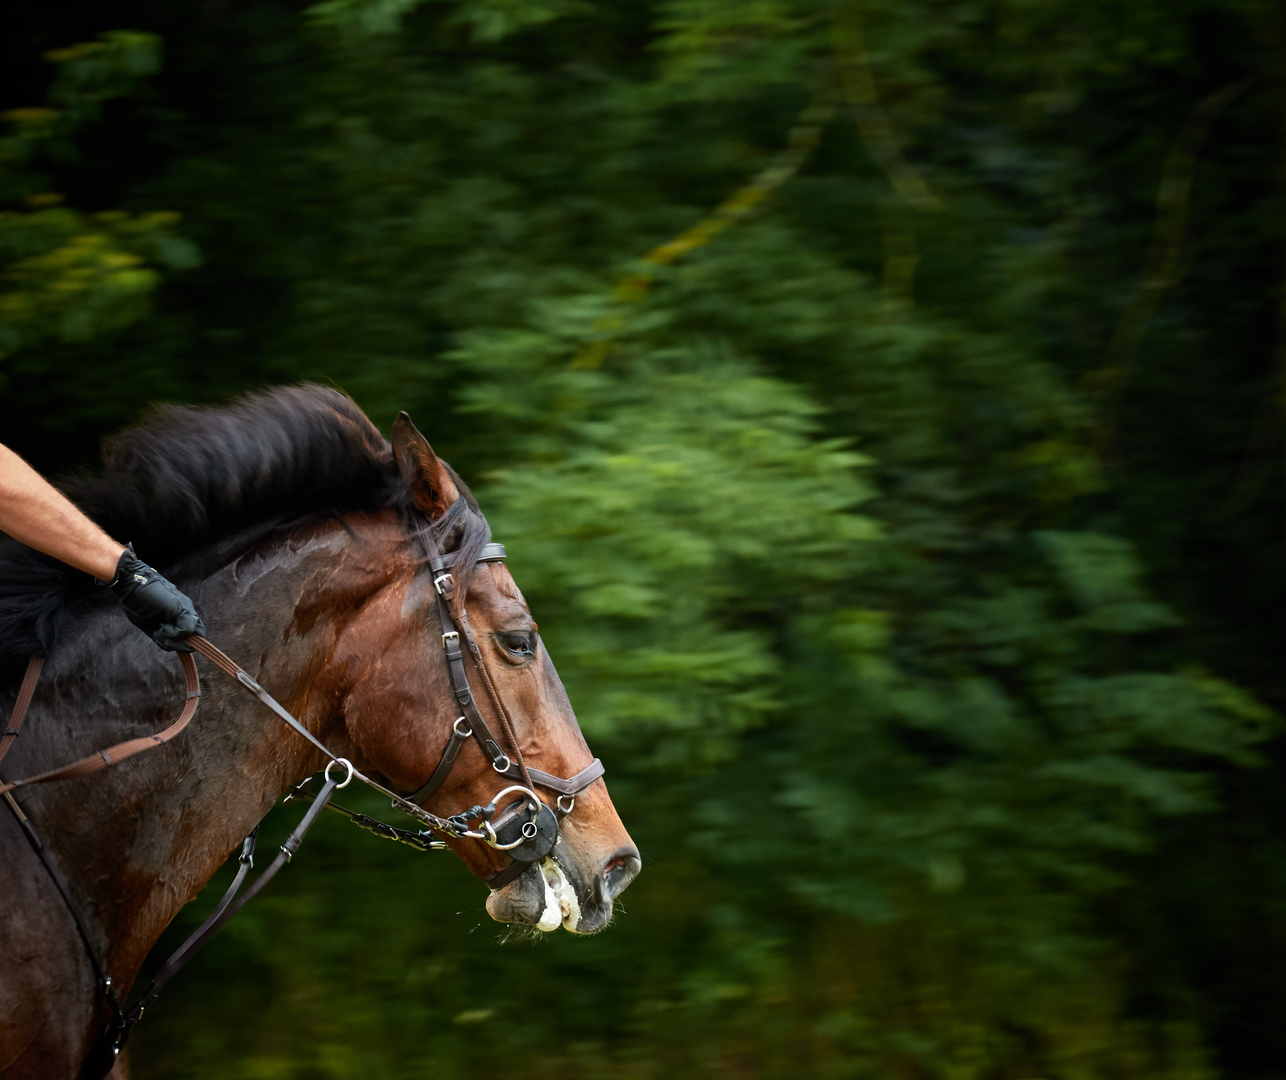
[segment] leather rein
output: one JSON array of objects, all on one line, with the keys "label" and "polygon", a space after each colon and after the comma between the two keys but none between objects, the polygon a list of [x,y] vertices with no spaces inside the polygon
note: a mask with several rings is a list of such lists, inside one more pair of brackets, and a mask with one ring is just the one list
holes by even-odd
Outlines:
[{"label": "leather rein", "polygon": [[[497,890],[551,853],[558,839],[559,821],[574,809],[576,796],[605,773],[599,758],[566,780],[523,763],[512,721],[493,683],[467,619],[463,595],[451,572],[459,552],[429,557],[443,648],[454,696],[462,714],[455,720],[438,764],[424,784],[412,792],[397,793],[360,772],[348,759],[336,755],[241,667],[206,638],[195,634],[186,641],[328,758],[320,790],[308,791],[311,777],[291,788],[283,801],[302,799],[312,803],[273,861],[242,894],[241,890],[253,862],[258,826],[243,841],[234,880],[209,916],[160,968],[145,991],[128,1011],[122,1007],[116,984],[105,969],[67,881],[30,819],[13,797],[13,791],[27,786],[88,775],[168,742],[184,731],[196,712],[202,691],[192,653],[179,653],[187,690],[181,715],[161,732],[116,744],[70,764],[20,780],[0,784],[0,792],[63,899],[82,940],[99,989],[113,1016],[89,1054],[107,1074],[132,1029],[166,984],[224,923],[252,899],[293,856],[323,808],[339,812],[366,831],[425,851],[447,849],[449,840],[476,840],[507,854],[510,864],[485,882]],[[468,739],[475,738],[497,775],[511,782],[485,803],[443,818],[420,805],[444,784]],[[390,799],[391,806],[427,827],[416,832],[397,828],[330,802],[334,792],[355,779]],[[29,660],[6,731],[0,737],[1,760],[21,731],[45,658],[34,656]],[[465,664],[466,649],[486,688],[491,703],[514,751],[510,757],[477,707]],[[476,557],[479,564],[504,561],[505,546],[488,542]],[[546,805],[534,791],[536,785],[556,793],[555,810]],[[501,800],[517,794],[522,798],[501,810]]]}]

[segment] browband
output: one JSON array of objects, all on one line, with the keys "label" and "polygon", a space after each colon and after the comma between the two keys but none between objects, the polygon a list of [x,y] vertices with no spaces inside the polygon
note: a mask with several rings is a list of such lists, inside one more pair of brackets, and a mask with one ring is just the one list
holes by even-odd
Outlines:
[{"label": "browband", "polygon": [[[479,563],[504,561],[506,557],[506,549],[504,545],[496,542],[490,542],[483,547],[475,560]],[[431,568],[436,574],[454,565],[458,558],[460,551],[455,551],[446,554],[435,556],[430,560]]]}]

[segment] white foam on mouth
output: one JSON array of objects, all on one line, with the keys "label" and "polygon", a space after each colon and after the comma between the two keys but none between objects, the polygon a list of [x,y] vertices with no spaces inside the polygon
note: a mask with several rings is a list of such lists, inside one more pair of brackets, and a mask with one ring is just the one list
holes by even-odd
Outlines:
[{"label": "white foam on mouth", "polygon": [[536,925],[541,931],[549,932],[561,925],[569,931],[574,931],[579,923],[581,914],[578,898],[573,887],[564,875],[557,861],[552,858],[545,858],[540,865],[545,893],[545,905],[541,917]]},{"label": "white foam on mouth", "polygon": [[557,892],[552,887],[547,873],[542,873],[542,880],[544,888],[544,908],[541,916],[535,925],[541,932],[551,932],[561,924],[562,916]]}]

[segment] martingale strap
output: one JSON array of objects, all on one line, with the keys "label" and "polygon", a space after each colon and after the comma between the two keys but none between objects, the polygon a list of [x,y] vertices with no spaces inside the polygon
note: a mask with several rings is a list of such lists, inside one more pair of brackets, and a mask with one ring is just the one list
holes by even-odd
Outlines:
[{"label": "martingale strap", "polygon": [[[86,1075],[97,1072],[104,1076],[110,1069],[134,1019],[123,1013],[114,982],[100,960],[86,921],[73,895],[68,881],[32,822],[14,798],[12,790],[25,786],[88,775],[168,742],[184,730],[196,712],[200,695],[199,676],[191,654],[180,654],[186,685],[185,704],[178,718],[166,728],[150,736],[128,740],[67,765],[24,779],[0,785],[0,793],[62,899],[81,940],[94,977],[95,984],[111,1011],[108,1032],[121,1032],[119,1040],[110,1046],[104,1034],[93,1047],[86,1065]],[[31,657],[25,672],[0,749],[1,759],[17,737],[30,705],[44,661],[44,657]]]},{"label": "martingale strap", "polygon": [[[184,709],[170,726],[151,736],[127,740],[68,765],[0,786],[0,792],[59,893],[81,939],[98,988],[111,1010],[112,1018],[91,1049],[85,1068],[85,1075],[107,1075],[134,1025],[166,984],[227,920],[258,894],[290,860],[322,810],[328,806],[335,790],[349,781],[354,772],[342,781],[328,777],[295,831],[282,844],[277,858],[238,899],[238,894],[252,864],[257,828],[244,840],[239,869],[232,884],[210,916],[166,962],[129,1012],[123,1012],[114,983],[99,959],[89,929],[67,881],[35,827],[11,794],[15,788],[88,775],[168,742],[184,730],[196,712],[200,696],[199,676],[191,653],[180,655],[187,689]],[[34,656],[29,662],[0,752],[1,758],[15,739],[30,704],[44,659]],[[328,755],[333,755],[247,676],[237,679]],[[195,635],[189,640],[204,655],[216,654],[241,675],[245,674],[204,638]]]},{"label": "martingale strap", "polygon": [[239,897],[238,893],[253,863],[258,827],[253,830],[243,843],[237,874],[226,892],[209,916],[165,962],[129,1011],[112,1022],[101,1037],[110,1043],[113,1058],[121,1051],[132,1028],[156,999],[165,985],[206,943],[221,927],[255,897],[294,856],[307,833],[329,803],[335,790],[348,782],[349,778],[342,780],[327,778],[314,800],[297,826],[280,847],[275,859]]}]

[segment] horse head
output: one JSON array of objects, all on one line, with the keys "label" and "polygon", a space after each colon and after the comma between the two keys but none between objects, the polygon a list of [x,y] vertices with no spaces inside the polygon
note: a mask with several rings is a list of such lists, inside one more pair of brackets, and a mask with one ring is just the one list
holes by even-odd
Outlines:
[{"label": "horse head", "polygon": [[615,898],[639,872],[640,858],[615,809],[533,617],[472,497],[404,413],[394,425],[392,449],[408,497],[392,571],[384,560],[380,587],[358,606],[341,631],[332,670],[345,673],[341,707],[347,739],[359,767],[380,773],[392,788],[433,814],[465,818],[494,802],[480,821],[481,836],[446,838],[472,872],[493,887],[486,908],[497,921],[592,934],[609,924]]}]

